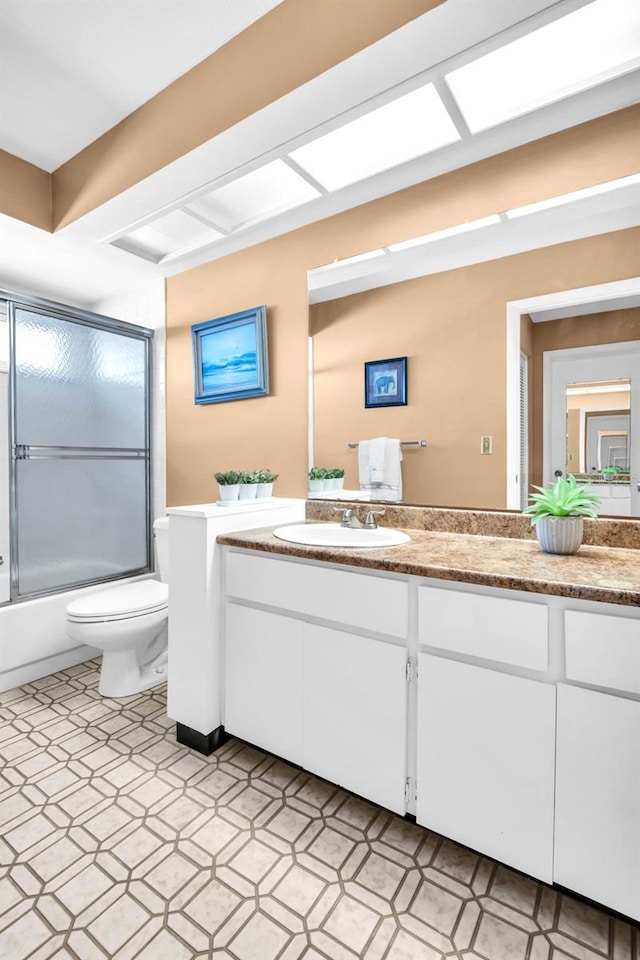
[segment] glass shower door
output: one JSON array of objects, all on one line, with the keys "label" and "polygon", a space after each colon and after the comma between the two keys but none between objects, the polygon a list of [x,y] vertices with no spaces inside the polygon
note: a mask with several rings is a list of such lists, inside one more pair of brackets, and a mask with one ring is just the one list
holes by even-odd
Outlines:
[{"label": "glass shower door", "polygon": [[87,320],[13,303],[11,312],[12,348],[12,428],[13,502],[12,599],[44,594],[74,586],[141,573],[149,568],[149,339],[146,331],[138,334]]}]

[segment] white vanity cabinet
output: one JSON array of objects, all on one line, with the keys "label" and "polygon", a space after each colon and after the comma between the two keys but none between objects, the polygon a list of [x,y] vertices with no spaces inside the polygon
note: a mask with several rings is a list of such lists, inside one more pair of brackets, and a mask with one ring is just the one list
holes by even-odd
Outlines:
[{"label": "white vanity cabinet", "polygon": [[297,764],[303,765],[302,723],[303,719],[303,646],[300,633],[300,622],[290,618],[236,604],[227,604],[225,614],[225,727],[227,731]]},{"label": "white vanity cabinet", "polygon": [[554,777],[555,689],[552,685],[422,653],[418,665],[417,798],[417,822],[549,883],[552,878]]},{"label": "white vanity cabinet", "polygon": [[225,600],[224,658],[225,730],[398,813],[415,813],[418,823],[544,881],[558,884],[640,921],[640,612],[637,608],[502,589],[282,557],[230,547],[225,550],[223,585]]},{"label": "white vanity cabinet", "polygon": [[558,684],[558,703],[555,852],[554,881],[633,918],[640,920],[640,701],[564,684]]},{"label": "white vanity cabinet", "polygon": [[640,921],[640,699],[640,618],[569,610],[565,611],[566,683],[558,683],[554,881]]},{"label": "white vanity cabinet", "polygon": [[[418,660],[417,766],[417,822],[545,881],[552,880],[555,729],[555,686],[545,678],[548,666],[548,609],[544,600],[523,599],[522,594],[447,587],[423,586],[418,587],[418,634],[421,650]],[[534,670],[542,679],[530,678]]]},{"label": "white vanity cabinet", "polygon": [[303,727],[304,733],[303,766],[323,777],[400,814],[405,812],[406,743],[407,718],[406,711],[406,649],[391,643],[306,623],[304,634],[304,682]]},{"label": "white vanity cabinet", "polygon": [[408,583],[391,578],[309,565],[246,553],[226,552],[225,657],[225,692],[224,723],[226,731],[265,749],[402,815],[405,811],[407,713],[406,644],[408,618]]}]

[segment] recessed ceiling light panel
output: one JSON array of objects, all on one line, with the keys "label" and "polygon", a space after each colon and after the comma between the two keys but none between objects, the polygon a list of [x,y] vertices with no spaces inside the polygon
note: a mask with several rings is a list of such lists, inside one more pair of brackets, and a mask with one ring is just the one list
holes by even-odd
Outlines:
[{"label": "recessed ceiling light panel", "polygon": [[460,139],[455,125],[432,84],[428,84],[346,124],[291,152],[290,157],[327,190],[335,190],[403,163]]},{"label": "recessed ceiling light panel", "polygon": [[219,239],[223,234],[204,224],[180,210],[175,210],[130,231],[112,242],[113,245],[139,256],[157,263],[165,257],[182,250],[201,246]]},{"label": "recessed ceiling light panel", "polygon": [[640,64],[640,7],[636,0],[596,0],[585,6],[448,74],[446,80],[473,134],[628,72]]},{"label": "recessed ceiling light panel", "polygon": [[283,161],[278,159],[263,166],[206,194],[191,202],[185,208],[209,219],[223,229],[231,231],[289,210],[320,196],[320,192],[305,180]]}]

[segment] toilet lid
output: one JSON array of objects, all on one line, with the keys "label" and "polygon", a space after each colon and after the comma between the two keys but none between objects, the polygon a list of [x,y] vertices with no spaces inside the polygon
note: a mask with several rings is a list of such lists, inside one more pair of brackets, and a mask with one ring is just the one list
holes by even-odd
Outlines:
[{"label": "toilet lid", "polygon": [[67,616],[74,620],[118,619],[157,611],[162,609],[168,605],[168,584],[155,580],[147,580],[121,585],[83,596],[71,602],[67,607]]}]

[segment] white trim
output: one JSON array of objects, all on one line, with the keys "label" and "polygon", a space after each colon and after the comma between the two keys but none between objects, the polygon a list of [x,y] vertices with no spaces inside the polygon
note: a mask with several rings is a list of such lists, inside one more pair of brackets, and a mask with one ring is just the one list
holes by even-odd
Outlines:
[{"label": "white trim", "polygon": [[518,478],[520,455],[519,402],[520,324],[522,314],[543,310],[570,307],[575,308],[578,316],[581,305],[636,295],[640,292],[640,276],[628,279],[507,302],[506,307],[506,392],[506,509],[520,510],[520,498]]},{"label": "white trim", "polygon": [[314,464],[314,364],[314,341],[312,335],[308,339],[308,468],[310,471]]}]

